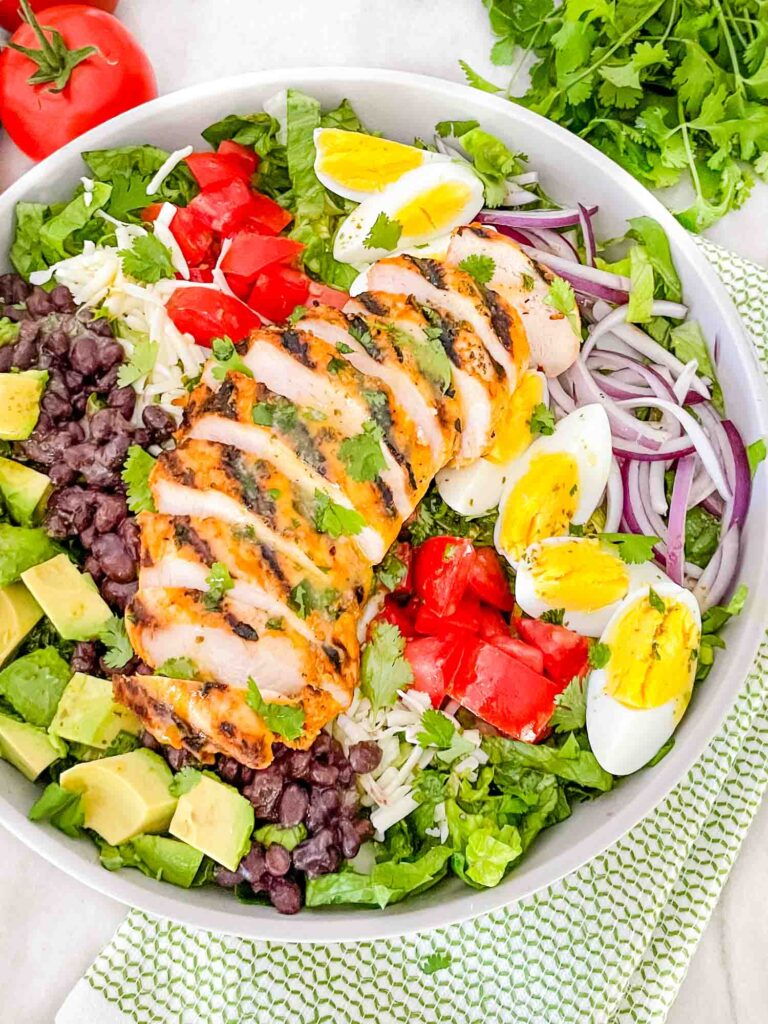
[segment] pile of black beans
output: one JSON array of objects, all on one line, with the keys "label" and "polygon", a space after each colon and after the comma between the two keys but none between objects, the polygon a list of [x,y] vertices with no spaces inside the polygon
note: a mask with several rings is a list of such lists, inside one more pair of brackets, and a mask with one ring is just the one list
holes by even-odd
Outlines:
[{"label": "pile of black beans", "polygon": [[[236,787],[253,805],[257,827],[272,823],[288,828],[304,823],[308,837],[290,852],[277,842],[266,847],[255,841],[235,872],[219,867],[215,877],[219,885],[229,888],[246,884],[254,894],[267,897],[280,913],[291,914],[299,911],[303,902],[303,878],[313,878],[338,870],[342,862],[356,856],[362,843],[373,835],[373,828],[360,807],[356,776],[374,770],[380,762],[381,750],[375,742],[360,742],[352,746],[346,756],[338,741],[322,732],[308,750],[292,750],[277,743],[274,748],[274,761],[268,768],[257,770],[245,766],[230,757],[219,757],[215,770],[224,781]],[[163,746],[145,732],[144,744],[164,754],[175,771],[192,761],[191,755]]]},{"label": "pile of black beans", "polygon": [[160,408],[144,409],[140,427],[131,423],[137,397],[132,387],[118,387],[117,377],[125,355],[107,319],[93,317],[90,309],[77,308],[68,289],[60,285],[49,291],[28,284],[17,274],[0,275],[0,314],[20,324],[16,343],[0,347],[0,372],[16,369],[46,369],[49,374],[37,425],[30,438],[15,445],[16,454],[47,474],[54,485],[43,524],[48,534],[57,540],[76,539],[85,551],[84,569],[94,577],[106,601],[121,612],[135,591],[139,553],[139,531],[127,507],[121,472],[130,445],[163,445],[174,431],[174,419]]}]

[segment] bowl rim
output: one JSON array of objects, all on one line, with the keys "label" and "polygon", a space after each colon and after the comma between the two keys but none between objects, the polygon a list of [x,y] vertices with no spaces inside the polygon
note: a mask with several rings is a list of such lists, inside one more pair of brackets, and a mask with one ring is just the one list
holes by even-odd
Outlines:
[{"label": "bowl rim", "polygon": [[[728,673],[740,682],[702,704],[696,719],[696,740],[683,749],[677,746],[654,770],[653,784],[641,790],[628,804],[580,840],[526,874],[524,882],[516,885],[514,873],[497,887],[480,891],[470,889],[438,907],[404,903],[392,909],[396,912],[341,907],[319,912],[305,910],[294,918],[279,915],[270,908],[252,907],[252,916],[200,906],[169,886],[131,877],[131,872],[107,872],[97,861],[81,856],[74,843],[48,826],[31,822],[0,793],[0,823],[32,850],[90,888],[151,915],[166,917],[188,926],[241,937],[285,943],[329,943],[392,938],[456,924],[508,906],[560,880],[606,850],[655,809],[691,769],[726,718],[747,677],[763,635],[763,625],[756,616],[745,625],[738,650],[729,658]],[[616,163],[559,125],[508,100],[450,80],[416,73],[380,68],[317,66],[272,69],[231,76],[179,89],[126,112],[76,138],[24,174],[0,195],[0,216],[11,216],[14,205],[58,167],[65,167],[85,149],[98,148],[104,135],[150,122],[155,113],[191,106],[197,98],[225,97],[233,89],[274,87],[276,91],[300,80],[303,85],[402,85],[422,93],[432,91],[449,109],[451,98],[462,99],[470,92],[474,106],[508,117],[511,130],[518,124],[549,138],[560,151],[576,150],[598,173],[617,178],[628,198],[660,222],[675,246],[684,250],[692,270],[705,281],[741,363],[755,371],[745,375],[743,386],[749,392],[763,433],[768,433],[768,389],[752,343],[724,286],[698,246],[660,201]],[[768,547],[760,550],[760,577],[750,596],[756,607],[768,606]]]}]

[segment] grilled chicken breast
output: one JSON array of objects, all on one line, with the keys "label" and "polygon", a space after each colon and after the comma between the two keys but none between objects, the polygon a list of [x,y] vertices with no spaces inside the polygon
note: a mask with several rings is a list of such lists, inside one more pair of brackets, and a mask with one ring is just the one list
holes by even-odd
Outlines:
[{"label": "grilled chicken breast", "polygon": [[[459,229],[447,263],[404,256],[383,259],[369,270],[369,290],[350,301],[343,311],[318,306],[296,324],[258,329],[236,346],[247,372],[227,371],[213,358],[188,400],[175,449],[161,454],[148,481],[156,510],[140,514],[141,550],[138,590],[127,612],[127,628],[135,651],[155,674],[115,677],[115,698],[132,708],[159,741],[186,748],[204,762],[224,753],[255,769],[270,763],[274,741],[307,748],[322,727],[351,702],[359,674],[358,624],[371,590],[373,566],[380,561],[442,465],[469,462],[488,450],[508,395],[530,356],[511,278],[517,264],[500,256],[492,289],[481,286],[457,266],[462,254],[496,242]],[[272,732],[256,709],[260,702],[301,708],[303,725],[288,737]]]}]

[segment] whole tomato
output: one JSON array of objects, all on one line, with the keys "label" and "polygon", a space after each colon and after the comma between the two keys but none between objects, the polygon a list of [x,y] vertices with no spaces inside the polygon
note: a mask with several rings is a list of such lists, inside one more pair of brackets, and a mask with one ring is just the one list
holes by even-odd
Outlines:
[{"label": "whole tomato", "polygon": [[134,38],[116,18],[104,11],[73,4],[53,7],[42,11],[40,24],[30,10],[26,0],[21,1],[27,23],[19,27],[0,56],[0,119],[13,141],[31,158],[41,159],[91,128],[122,112],[157,96],[156,78],[148,58]]},{"label": "whole tomato", "polygon": [[[0,26],[12,33],[23,22],[19,12],[19,0],[0,0]],[[107,12],[114,13],[119,0],[83,0],[84,5],[96,7]],[[35,12],[68,2],[68,0],[29,0],[30,8]]]}]

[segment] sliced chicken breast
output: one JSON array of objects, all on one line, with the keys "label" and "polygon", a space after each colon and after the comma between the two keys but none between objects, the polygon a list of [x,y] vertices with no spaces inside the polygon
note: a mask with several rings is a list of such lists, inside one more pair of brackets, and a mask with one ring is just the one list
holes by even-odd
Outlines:
[{"label": "sliced chicken breast", "polygon": [[547,303],[548,282],[542,272],[514,241],[495,230],[481,224],[471,224],[454,231],[448,252],[448,262],[457,266],[466,258],[477,255],[493,259],[494,271],[489,286],[517,311],[524,326],[530,350],[530,365],[542,369],[547,376],[554,377],[566,371],[578,356],[581,339],[576,334],[567,317]]}]

